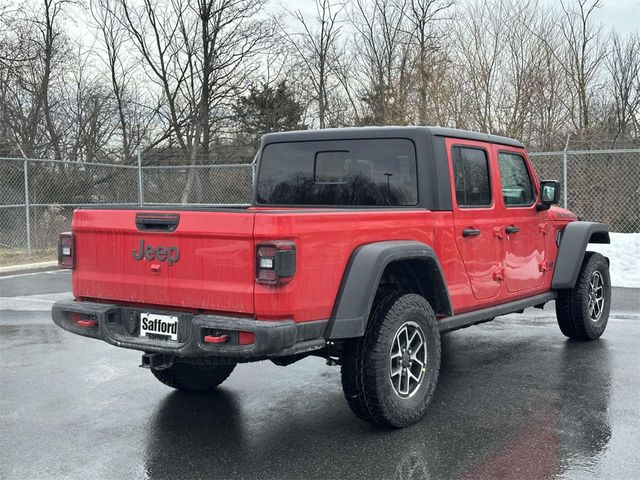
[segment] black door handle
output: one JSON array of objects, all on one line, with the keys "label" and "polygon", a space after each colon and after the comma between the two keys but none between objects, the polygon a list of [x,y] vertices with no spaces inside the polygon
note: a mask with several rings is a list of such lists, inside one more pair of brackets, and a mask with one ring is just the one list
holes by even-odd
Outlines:
[{"label": "black door handle", "polygon": [[478,236],[481,233],[479,229],[469,228],[465,228],[462,233],[464,237],[474,236]]},{"label": "black door handle", "polygon": [[519,227],[515,226],[508,226],[505,228],[505,232],[508,234],[516,233],[520,231]]}]

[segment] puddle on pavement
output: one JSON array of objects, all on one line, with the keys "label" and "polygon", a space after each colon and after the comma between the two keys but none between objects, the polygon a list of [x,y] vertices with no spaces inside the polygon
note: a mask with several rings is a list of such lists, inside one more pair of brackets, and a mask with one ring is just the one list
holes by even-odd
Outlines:
[{"label": "puddle on pavement", "polygon": [[56,326],[52,324],[50,325],[0,325],[0,341],[5,345],[5,349],[8,343],[12,347],[28,345],[47,344],[58,344],[62,342],[62,331]]}]

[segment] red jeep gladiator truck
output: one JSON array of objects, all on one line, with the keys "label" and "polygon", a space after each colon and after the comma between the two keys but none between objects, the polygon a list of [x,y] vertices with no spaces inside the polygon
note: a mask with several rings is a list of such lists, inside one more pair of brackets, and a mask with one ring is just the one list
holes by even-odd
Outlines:
[{"label": "red jeep gladiator truck", "polygon": [[440,367],[440,334],[555,300],[558,323],[563,334],[577,340],[596,340],[606,328],[611,301],[608,260],[600,254],[586,251],[588,243],[610,243],[607,225],[581,221],[572,213],[557,207],[559,183],[538,180],[524,146],[514,139],[453,129],[428,127],[369,127],[265,134],[259,149],[252,204],[238,207],[82,208],[73,212],[72,231],[59,236],[59,266],[71,269],[74,300],[57,302],[52,309],[53,322],[70,332],[143,352],[142,363],[162,383],[180,390],[207,391],[223,383],[238,363],[268,359],[283,366],[313,354],[340,365],[345,398],[358,418],[385,426],[403,427],[423,417],[435,389]]}]

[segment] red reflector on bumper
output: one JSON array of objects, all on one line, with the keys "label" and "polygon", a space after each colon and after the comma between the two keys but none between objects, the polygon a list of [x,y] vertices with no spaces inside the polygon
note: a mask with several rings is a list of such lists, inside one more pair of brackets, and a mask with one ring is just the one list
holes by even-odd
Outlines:
[{"label": "red reflector on bumper", "polygon": [[255,333],[253,332],[248,332],[240,331],[239,334],[239,344],[243,345],[247,345],[254,344],[255,342]]},{"label": "red reflector on bumper", "polygon": [[213,344],[225,343],[229,341],[229,336],[225,335],[218,336],[206,335],[203,339],[205,343],[215,343]]}]

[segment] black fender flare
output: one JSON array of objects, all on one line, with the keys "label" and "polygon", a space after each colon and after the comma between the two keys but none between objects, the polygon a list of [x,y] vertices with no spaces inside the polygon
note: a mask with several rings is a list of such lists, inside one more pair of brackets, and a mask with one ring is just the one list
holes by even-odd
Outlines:
[{"label": "black fender flare", "polygon": [[387,266],[394,262],[402,260],[418,260],[424,262],[424,268],[428,269],[428,273],[436,291],[430,293],[438,296],[441,314],[449,317],[452,313],[451,302],[443,273],[437,256],[431,247],[418,241],[383,241],[362,245],[354,250],[345,270],[325,335],[325,339],[339,339],[360,337],[364,334],[370,313],[381,278]]},{"label": "black fender flare", "polygon": [[560,240],[558,254],[555,264],[552,285],[552,289],[570,289],[574,287],[583,261],[588,243],[610,244],[609,230],[607,225],[600,223],[579,221],[575,221],[568,224],[562,232]]}]

